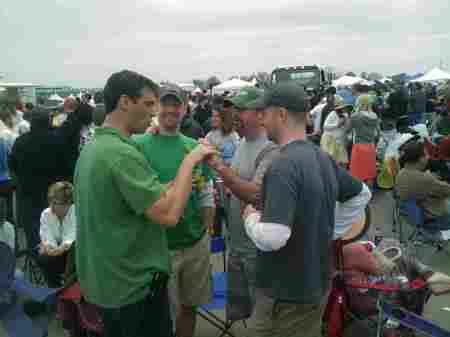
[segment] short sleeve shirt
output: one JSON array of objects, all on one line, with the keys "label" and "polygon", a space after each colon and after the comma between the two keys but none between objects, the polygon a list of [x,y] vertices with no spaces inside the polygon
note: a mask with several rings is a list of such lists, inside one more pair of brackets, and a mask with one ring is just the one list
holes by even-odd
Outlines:
[{"label": "short sleeve shirt", "polygon": [[118,130],[110,128],[98,128],[92,141],[85,145],[80,155],[75,174],[75,191],[76,215],[78,223],[76,239],[76,258],[77,272],[83,294],[89,302],[107,308],[116,308],[141,301],[148,293],[152,277],[155,272],[169,273],[169,256],[165,231],[161,226],[153,223],[144,216],[144,211],[159,199],[165,188],[159,181],[136,144],[130,139],[121,135]]},{"label": "short sleeve shirt", "polygon": [[[262,151],[272,144],[265,135],[253,140],[243,139],[240,143],[232,161],[231,167],[241,180],[251,181],[253,180],[257,171],[257,158],[262,159],[260,155]],[[228,227],[229,247],[232,252],[248,254],[256,254],[256,247],[246,234],[242,218],[242,201],[233,194],[230,199],[228,210]]]},{"label": "short sleeve shirt", "polygon": [[351,177],[345,170],[338,167],[333,160],[316,146],[308,142],[299,140],[289,143],[280,149],[280,153],[268,168],[264,177],[262,194],[263,204],[261,222],[282,224],[291,228],[291,236],[286,245],[277,251],[269,252],[258,251],[258,272],[257,279],[258,285],[267,295],[276,299],[306,304],[319,304],[329,285],[331,269],[330,260],[330,246],[334,231],[335,207],[337,201],[343,202],[359,194],[362,189],[362,183]]}]

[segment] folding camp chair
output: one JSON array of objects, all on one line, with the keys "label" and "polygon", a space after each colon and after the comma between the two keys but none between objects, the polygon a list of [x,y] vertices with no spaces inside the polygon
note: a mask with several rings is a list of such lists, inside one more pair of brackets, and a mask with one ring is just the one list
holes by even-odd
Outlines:
[{"label": "folding camp chair", "polygon": [[226,336],[235,337],[230,330],[234,322],[230,321],[226,321],[222,319],[217,315],[212,312],[212,310],[225,310],[227,302],[227,276],[225,272],[217,272],[213,274],[213,301],[206,305],[202,305],[198,307],[197,313],[204,319],[221,331],[220,337]]},{"label": "folding camp chair", "polygon": [[28,282],[15,273],[15,257],[9,246],[0,241],[0,320],[3,324],[8,336],[29,337],[42,337],[47,331],[49,322],[48,317],[45,313],[39,317],[30,318],[25,312],[24,307],[24,300],[31,300],[45,304],[50,306],[58,289],[38,288],[34,287]]},{"label": "folding camp chair", "polygon": [[211,248],[210,250],[212,254],[215,254],[222,253],[223,256],[223,260],[224,272],[226,271],[226,245],[225,240],[223,236],[213,236],[211,239]]},{"label": "folding camp chair", "polygon": [[33,285],[37,287],[47,287],[47,283],[45,278],[44,273],[38,263],[37,258],[37,253],[38,255],[37,249],[31,250],[26,249],[24,250],[18,251],[16,255],[17,259],[23,259],[23,264],[22,268],[24,275],[25,279]]},{"label": "folding camp chair", "polygon": [[434,252],[432,254],[443,251],[450,255],[450,253],[446,248],[450,242],[450,230],[444,231],[434,230],[430,230],[430,226],[438,223],[439,219],[426,221],[424,211],[418,204],[416,200],[411,199],[401,203],[401,213],[406,216],[409,223],[413,228],[413,232],[408,239],[408,243],[409,249],[413,248],[415,254],[417,257],[417,247],[422,246],[427,246],[433,248]]}]

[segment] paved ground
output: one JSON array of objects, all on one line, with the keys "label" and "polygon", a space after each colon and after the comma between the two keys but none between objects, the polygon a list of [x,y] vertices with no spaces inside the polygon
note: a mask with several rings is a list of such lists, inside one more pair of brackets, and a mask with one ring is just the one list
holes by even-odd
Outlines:
[{"label": "paved ground", "polygon": [[[386,237],[392,237],[392,228],[393,200],[389,192],[378,192],[375,196],[372,202],[372,228],[378,227],[382,229]],[[442,310],[445,307],[450,307],[450,295],[438,297],[432,297],[426,308],[426,317],[434,321],[444,328],[450,330],[450,312]],[[450,274],[450,256],[441,253],[431,256],[429,262],[435,269]],[[199,317],[197,332],[196,337],[211,337],[219,335],[218,330]],[[49,337],[56,337],[65,336],[58,322],[53,322],[50,330]],[[223,269],[223,263],[220,256],[213,257],[214,270],[219,271]],[[233,330],[237,336],[246,336],[244,326],[239,323]],[[5,337],[4,332],[0,329],[0,337]],[[217,312],[218,315],[223,317],[223,312]],[[428,256],[430,252],[423,252],[423,254]]]}]

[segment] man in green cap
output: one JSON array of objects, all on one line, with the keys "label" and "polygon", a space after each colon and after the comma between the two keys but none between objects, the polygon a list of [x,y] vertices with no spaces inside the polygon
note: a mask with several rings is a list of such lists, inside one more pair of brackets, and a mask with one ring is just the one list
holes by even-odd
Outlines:
[{"label": "man in green cap", "polygon": [[268,140],[266,133],[261,121],[261,114],[254,104],[263,94],[262,90],[250,87],[243,89],[230,100],[239,125],[237,130],[243,138],[240,143],[232,160],[230,167],[219,159],[209,163],[215,170],[227,189],[231,191],[229,202],[228,214],[229,254],[227,270],[228,282],[228,298],[226,312],[228,320],[234,321],[246,319],[250,316],[253,309],[255,298],[255,264],[257,253],[255,245],[249,240],[244,228],[241,213],[242,209],[249,203],[257,203],[263,176],[266,169],[278,151],[276,146]]}]

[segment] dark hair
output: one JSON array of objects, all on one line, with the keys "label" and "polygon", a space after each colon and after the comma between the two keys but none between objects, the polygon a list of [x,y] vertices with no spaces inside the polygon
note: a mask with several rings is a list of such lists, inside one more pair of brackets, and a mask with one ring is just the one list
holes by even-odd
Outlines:
[{"label": "dark hair", "polygon": [[108,114],[116,109],[120,98],[123,95],[136,99],[142,95],[142,91],[144,88],[148,88],[155,93],[155,95],[159,96],[159,89],[158,85],[148,78],[135,72],[127,70],[124,70],[113,74],[108,79],[103,91],[106,114]]},{"label": "dark hair", "polygon": [[90,105],[87,103],[81,102],[83,103],[78,104],[74,111],[73,115],[77,117],[82,123],[84,125],[88,125],[92,123],[93,119],[93,114],[94,108]]},{"label": "dark hair", "polygon": [[34,107],[33,103],[28,102],[28,103],[25,104],[25,106],[27,110],[31,111]]},{"label": "dark hair", "polygon": [[219,117],[221,121],[221,126],[220,128],[223,134],[223,135],[227,135],[233,132],[234,124],[233,115],[231,111],[224,111],[223,109],[213,110],[216,111],[219,115]]},{"label": "dark hair", "polygon": [[94,94],[94,99],[95,103],[102,103],[104,102],[104,98],[103,91],[99,91]]},{"label": "dark hair", "polygon": [[425,154],[425,146],[423,142],[418,140],[412,140],[408,141],[399,148],[400,157],[399,159],[400,165],[402,168],[405,164],[409,163],[413,164],[418,162]]},{"label": "dark hair", "polygon": [[337,91],[335,87],[329,87],[328,89],[327,87],[326,94],[329,95],[335,95]]}]

